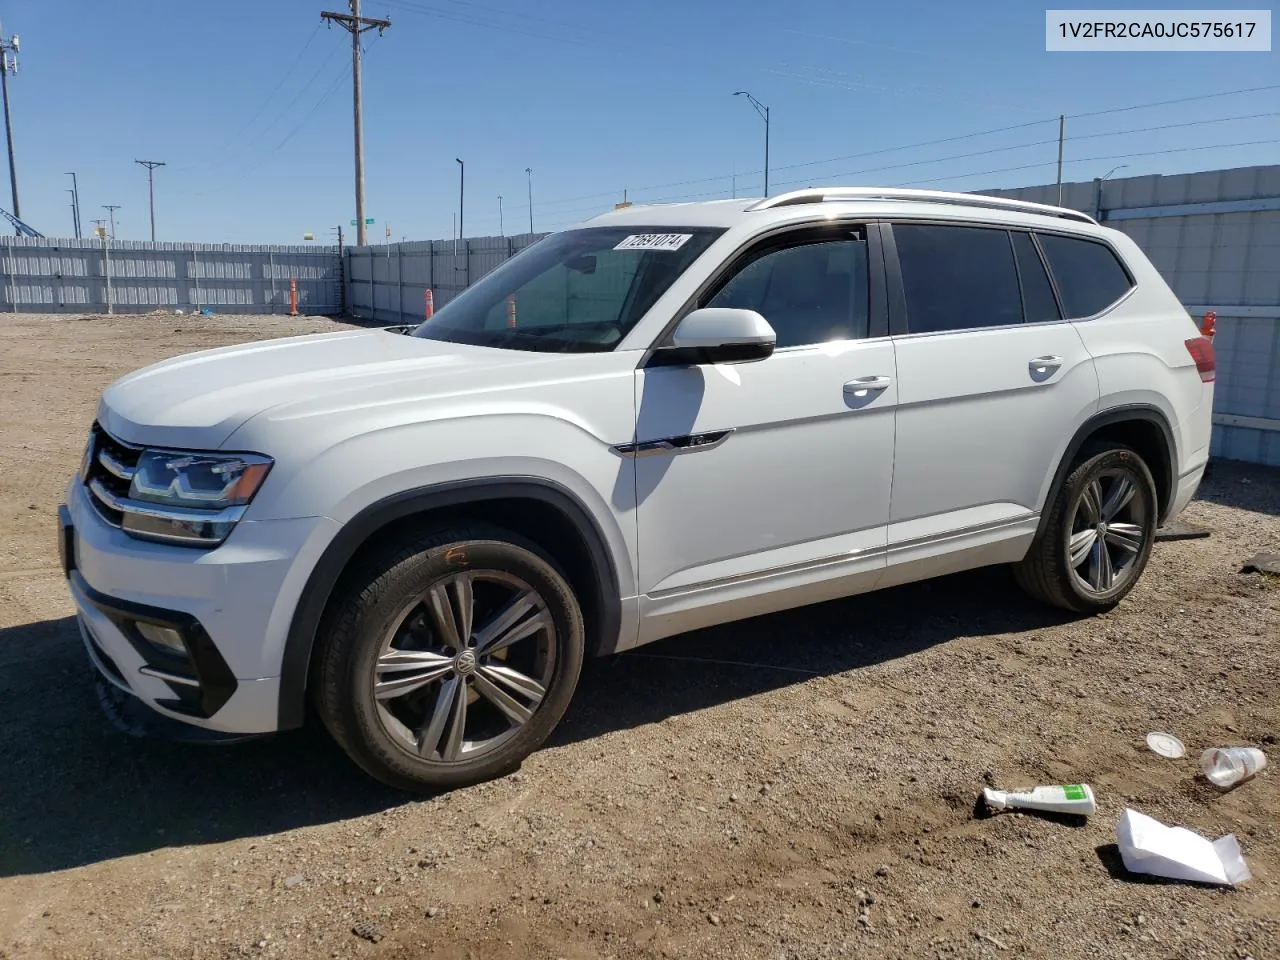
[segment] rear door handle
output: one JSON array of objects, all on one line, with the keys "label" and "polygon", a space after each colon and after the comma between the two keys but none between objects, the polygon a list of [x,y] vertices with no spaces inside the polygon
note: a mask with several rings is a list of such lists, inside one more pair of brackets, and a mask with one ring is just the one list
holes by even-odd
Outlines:
[{"label": "rear door handle", "polygon": [[1029,368],[1031,372],[1042,376],[1056,370],[1062,366],[1063,360],[1062,356],[1052,355],[1040,356],[1029,361]]},{"label": "rear door handle", "polygon": [[871,376],[852,380],[844,384],[843,391],[846,396],[861,398],[865,398],[872,394],[884,391],[892,384],[892,378],[887,376]]}]

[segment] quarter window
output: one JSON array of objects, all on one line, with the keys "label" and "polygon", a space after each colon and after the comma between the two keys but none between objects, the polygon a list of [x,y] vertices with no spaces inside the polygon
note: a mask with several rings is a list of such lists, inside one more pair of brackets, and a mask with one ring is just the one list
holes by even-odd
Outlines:
[{"label": "quarter window", "polygon": [[841,239],[806,243],[768,252],[747,264],[714,295],[705,306],[750,309],[759,312],[775,330],[778,348],[864,337],[868,320],[868,266],[867,245],[865,239]]},{"label": "quarter window", "polygon": [[1022,291],[1024,318],[1026,322],[1035,323],[1060,320],[1061,316],[1045,267],[1030,235],[1022,232],[1012,233]]},{"label": "quarter window", "polygon": [[1067,319],[1077,319],[1095,315],[1116,302],[1133,286],[1128,274],[1112,250],[1104,244],[1084,239],[1052,234],[1039,234],[1038,238],[1058,287]]},{"label": "quarter window", "polygon": [[910,333],[924,333],[1018,324],[1022,322],[1023,312],[1017,272],[1008,232],[998,229],[920,224],[894,224],[893,229],[907,306],[907,325]]}]

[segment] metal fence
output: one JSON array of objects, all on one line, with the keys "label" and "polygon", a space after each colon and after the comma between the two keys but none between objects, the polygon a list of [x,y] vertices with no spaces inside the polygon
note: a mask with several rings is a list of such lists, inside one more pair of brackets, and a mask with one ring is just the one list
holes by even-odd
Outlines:
[{"label": "metal fence", "polygon": [[[431,289],[437,309],[509,257],[541,239],[545,233],[448,241],[421,241],[349,248],[342,257],[330,246],[253,246],[129,241],[69,240],[0,237],[1,309],[8,311],[137,313],[162,310],[211,308],[225,313],[283,313],[288,311],[290,279],[296,279],[300,313],[341,314],[383,323],[415,322],[424,316],[424,294]],[[1090,213],[1135,238],[1195,317],[1216,311],[1218,366],[1213,454],[1280,466],[1280,165],[1167,176],[1143,176],[1063,185],[1062,204]],[[1058,187],[1044,186],[983,192],[1057,204]]]},{"label": "metal fence", "polygon": [[416,241],[348,248],[346,253],[347,311],[358,318],[387,323],[417,322],[424,318],[425,292],[432,289],[434,307],[439,308],[498,265],[542,238],[546,234],[527,234],[511,237],[487,237],[453,241]]},{"label": "metal fence", "polygon": [[261,246],[133,241],[69,240],[44,238],[10,237],[0,239],[0,280],[3,284],[3,310],[17,312],[143,313],[158,310],[197,311],[206,307],[220,313],[288,313],[291,281],[296,281],[299,313],[332,314],[342,311],[342,261],[335,246]]},{"label": "metal fence", "polygon": [[[1280,166],[1263,166],[1168,176],[1146,176],[1063,185],[1062,205],[1088,213],[1134,238],[1198,321],[1210,309],[1217,314],[1216,348],[1218,360],[1212,454],[1226,458],[1280,466]],[[986,192],[1036,202],[1059,203],[1056,184],[1018,189]]]}]

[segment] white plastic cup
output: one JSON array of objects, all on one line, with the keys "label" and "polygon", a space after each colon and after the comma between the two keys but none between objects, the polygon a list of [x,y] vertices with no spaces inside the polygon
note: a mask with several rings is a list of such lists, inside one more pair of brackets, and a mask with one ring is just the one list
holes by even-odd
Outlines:
[{"label": "white plastic cup", "polygon": [[1216,786],[1222,789],[1228,789],[1253,777],[1267,765],[1267,759],[1262,750],[1250,747],[1218,747],[1205,750],[1201,757],[1201,767],[1206,778]]}]

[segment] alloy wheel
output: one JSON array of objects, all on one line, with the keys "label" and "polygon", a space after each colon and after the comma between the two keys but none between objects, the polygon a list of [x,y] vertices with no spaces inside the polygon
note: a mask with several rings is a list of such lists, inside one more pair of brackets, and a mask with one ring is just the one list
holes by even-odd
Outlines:
[{"label": "alloy wheel", "polygon": [[1139,495],[1140,486],[1138,478],[1124,468],[1111,468],[1102,471],[1088,482],[1077,501],[1072,518],[1068,546],[1068,564],[1078,585],[1087,592],[1096,595],[1109,594],[1123,587],[1134,575],[1153,521],[1144,498]]},{"label": "alloy wheel", "polygon": [[373,676],[373,698],[383,727],[402,748],[424,759],[442,762],[468,761],[495,751],[517,734],[532,718],[547,693],[556,665],[555,625],[546,604],[537,591],[520,578],[500,570],[471,570],[436,580],[396,616],[381,645]]}]

